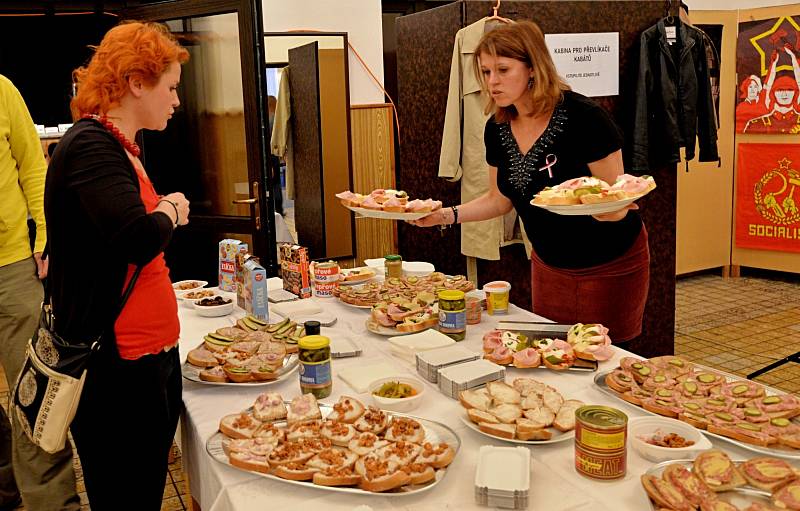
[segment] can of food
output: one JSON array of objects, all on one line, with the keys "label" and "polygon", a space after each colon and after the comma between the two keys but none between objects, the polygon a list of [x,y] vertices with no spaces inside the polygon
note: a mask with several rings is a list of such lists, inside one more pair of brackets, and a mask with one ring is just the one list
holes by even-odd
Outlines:
[{"label": "can of food", "polygon": [[466,316],[465,295],[463,291],[455,290],[444,290],[438,292],[439,326],[439,331],[447,335],[456,341],[460,341],[464,340],[466,332]]},{"label": "can of food", "polygon": [[604,406],[591,405],[578,408],[575,413],[575,467],[577,472],[592,479],[611,480],[623,477],[626,473],[627,415],[617,409]]},{"label": "can of food", "polygon": [[322,282],[314,281],[314,296],[321,298],[329,298],[334,296],[334,291],[336,290],[337,282]]},{"label": "can of food", "polygon": [[312,393],[318,400],[327,397],[331,394],[332,386],[330,339],[320,335],[309,335],[301,338],[298,343],[299,351],[299,373],[301,393]]},{"label": "can of food", "polygon": [[339,266],[337,262],[333,261],[327,261],[329,262],[316,263],[314,267],[314,278],[315,282],[335,282],[339,280]]}]

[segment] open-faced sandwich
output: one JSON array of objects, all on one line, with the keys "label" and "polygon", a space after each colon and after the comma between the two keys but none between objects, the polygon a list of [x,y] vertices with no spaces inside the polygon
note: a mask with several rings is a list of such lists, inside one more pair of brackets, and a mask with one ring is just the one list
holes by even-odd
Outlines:
[{"label": "open-faced sandwich", "polygon": [[388,189],[375,189],[370,194],[366,195],[351,192],[349,190],[335,194],[342,204],[348,207],[390,212],[403,213],[428,213],[436,210],[442,207],[441,201],[436,201],[432,199],[420,200],[421,199],[410,200],[407,193],[403,191]]},{"label": "open-faced sandwich", "polygon": [[419,421],[408,417],[392,416],[375,408],[367,408],[353,397],[343,395],[323,421],[317,401],[311,393],[297,397],[286,407],[278,394],[269,393],[260,395],[250,410],[222,417],[219,430],[227,437],[221,443],[231,465],[247,470],[269,474],[288,480],[303,481],[324,486],[354,486],[366,491],[377,492],[391,491],[409,484],[420,485],[436,480],[437,472],[445,469],[454,459],[457,450],[446,442],[434,442],[427,439],[425,429]]},{"label": "open-faced sandwich", "polygon": [[536,205],[565,205],[594,204],[641,197],[652,190],[657,186],[651,175],[638,177],[627,174],[621,174],[614,183],[610,184],[599,178],[588,176],[571,179],[553,187],[547,187],[534,196],[532,203]]}]

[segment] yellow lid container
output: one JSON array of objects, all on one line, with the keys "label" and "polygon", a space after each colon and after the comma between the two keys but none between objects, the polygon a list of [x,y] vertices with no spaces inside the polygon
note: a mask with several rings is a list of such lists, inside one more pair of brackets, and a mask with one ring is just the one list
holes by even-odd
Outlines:
[{"label": "yellow lid container", "polygon": [[330,338],[320,335],[311,335],[302,337],[298,342],[298,347],[302,349],[307,349],[314,350],[323,348],[329,346],[330,342]]},{"label": "yellow lid container", "polygon": [[443,290],[438,292],[438,298],[441,300],[450,300],[448,301],[464,300],[465,296],[465,292],[458,290]]}]

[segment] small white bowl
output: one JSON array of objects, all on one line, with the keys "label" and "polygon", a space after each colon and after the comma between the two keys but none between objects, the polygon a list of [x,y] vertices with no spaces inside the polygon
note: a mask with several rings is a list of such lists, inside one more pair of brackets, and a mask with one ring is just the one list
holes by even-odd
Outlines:
[{"label": "small white bowl", "polygon": [[[634,449],[640,456],[647,460],[658,463],[666,461],[682,459],[693,459],[698,452],[712,448],[712,444],[699,430],[684,422],[671,418],[655,416],[651,417],[638,417],[628,420],[628,438]],[[641,438],[650,438],[657,433],[664,434],[674,433],[695,443],[688,447],[677,448],[663,447],[650,444]]]},{"label": "small white bowl", "polygon": [[402,267],[404,276],[414,276],[421,277],[426,276],[435,271],[435,267],[432,263],[416,261],[403,261]]},{"label": "small white bowl", "polygon": [[[407,412],[416,409],[421,402],[424,391],[424,384],[420,381],[414,378],[402,376],[395,376],[378,379],[372,382],[369,386],[369,392],[372,399],[379,408],[386,410],[400,412]],[[412,386],[418,392],[414,396],[403,398],[388,398],[377,396],[372,393],[380,388],[383,384],[389,382],[398,382]]]},{"label": "small white bowl", "polygon": [[235,304],[232,298],[221,295],[216,295],[208,298],[220,297],[226,300],[230,300],[230,302],[222,305],[208,306],[199,305],[200,300],[194,301],[193,306],[198,315],[206,317],[216,317],[228,315],[232,312]]},{"label": "small white bowl", "polygon": [[[210,298],[220,293],[217,288],[200,288],[196,289],[182,291],[176,291],[176,295],[179,301],[181,301],[184,306],[189,308],[193,308],[194,302],[198,301],[204,298]],[[186,296],[195,293],[199,292],[201,291],[206,291],[209,293],[208,296],[203,296],[199,298],[193,298]]]},{"label": "small white bowl", "polygon": [[[171,284],[176,294],[190,291],[199,289],[205,287],[208,283],[207,281],[199,280],[182,280]],[[195,284],[191,286],[184,288],[179,287],[182,285],[187,285],[190,284]]]}]

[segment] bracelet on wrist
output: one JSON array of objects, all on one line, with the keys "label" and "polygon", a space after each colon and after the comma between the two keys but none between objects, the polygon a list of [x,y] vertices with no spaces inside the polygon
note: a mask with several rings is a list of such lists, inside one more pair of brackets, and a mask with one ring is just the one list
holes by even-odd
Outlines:
[{"label": "bracelet on wrist", "polygon": [[458,206],[453,206],[451,207],[453,214],[453,221],[452,223],[453,225],[458,224]]},{"label": "bracelet on wrist", "polygon": [[179,222],[180,217],[178,211],[177,204],[174,202],[167,199],[162,199],[157,203],[165,202],[171,204],[174,209],[176,214],[176,218],[174,223],[174,227],[177,227]]}]

